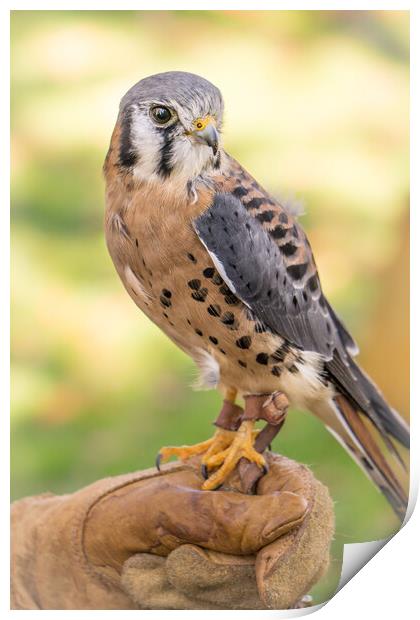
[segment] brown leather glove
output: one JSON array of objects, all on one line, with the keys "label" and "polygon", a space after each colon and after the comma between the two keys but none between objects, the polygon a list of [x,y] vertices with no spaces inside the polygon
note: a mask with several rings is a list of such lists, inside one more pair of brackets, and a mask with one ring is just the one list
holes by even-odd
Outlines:
[{"label": "brown leather glove", "polygon": [[24,609],[156,609],[283,608],[293,606],[318,578],[328,559],[329,546],[333,531],[332,503],[326,490],[306,468],[282,457],[270,456],[270,472],[258,483],[258,496],[248,496],[231,491],[200,491],[201,479],[195,466],[176,464],[167,466],[161,475],[153,470],[102,480],[71,495],[57,497],[48,495],[21,500],[13,505],[12,514],[13,549],[12,554],[12,607]]}]

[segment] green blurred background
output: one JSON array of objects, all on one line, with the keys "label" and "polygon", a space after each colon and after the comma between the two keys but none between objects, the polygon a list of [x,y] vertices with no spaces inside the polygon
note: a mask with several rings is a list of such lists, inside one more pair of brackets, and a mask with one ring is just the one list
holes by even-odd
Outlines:
[{"label": "green blurred background", "polygon": [[[102,224],[104,188],[101,169],[122,94],[135,82],[148,74],[177,69],[199,73],[218,85],[225,96],[225,147],[267,188],[278,196],[302,198],[308,209],[302,220],[314,249],[326,293],[361,345],[360,359],[396,408],[408,417],[408,262],[409,18],[407,12],[205,11],[120,12],[16,11],[12,13],[12,324],[12,494],[15,498],[48,490],[58,493],[70,492],[98,478],[151,466],[160,445],[195,442],[207,438],[220,405],[220,396],[211,392],[194,393],[189,386],[195,376],[192,362],[140,313],[124,291],[105,248]],[[273,449],[310,465],[317,476],[328,485],[335,502],[337,525],[330,571],[314,591],[315,601],[324,600],[335,588],[341,568],[342,544],[385,537],[399,526],[388,505],[320,423],[307,412],[292,411]]]}]

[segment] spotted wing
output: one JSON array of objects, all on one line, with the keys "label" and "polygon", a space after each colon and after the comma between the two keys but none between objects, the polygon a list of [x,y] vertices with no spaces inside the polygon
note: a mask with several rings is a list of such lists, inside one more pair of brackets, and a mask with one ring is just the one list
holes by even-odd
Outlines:
[{"label": "spotted wing", "polygon": [[[289,229],[280,223],[272,229],[264,227],[264,211],[260,211],[255,218],[239,199],[230,193],[215,194],[213,205],[196,219],[194,225],[200,239],[211,255],[216,266],[230,288],[250,309],[263,324],[299,348],[320,353],[327,360],[332,360],[334,350],[344,351],[346,344],[341,338],[336,319],[322,293],[310,248],[298,224],[294,224],[295,230]],[[277,243],[280,237],[284,240],[282,244]]]},{"label": "spotted wing", "polygon": [[326,372],[342,393],[347,395],[373,422],[381,432],[390,449],[395,451],[385,436],[389,433],[407,446],[409,442],[409,434],[405,422],[388,405],[377,388],[356,364],[350,355],[357,352],[357,347],[344,326],[335,314],[322,292],[315,264],[309,244],[298,223],[253,182],[257,194],[245,201],[244,194],[221,192],[215,194],[212,205],[195,220],[193,225],[201,241],[207,249],[218,271],[234,294],[250,309],[257,319],[274,333],[278,334],[300,349],[318,353],[324,357]]}]

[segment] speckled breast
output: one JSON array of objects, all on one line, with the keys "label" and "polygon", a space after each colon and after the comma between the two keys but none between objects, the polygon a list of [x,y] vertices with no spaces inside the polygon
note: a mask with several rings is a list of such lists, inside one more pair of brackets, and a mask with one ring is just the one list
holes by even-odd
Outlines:
[{"label": "speckled breast", "polygon": [[137,305],[179,346],[197,361],[204,350],[218,362],[222,384],[235,386],[245,392],[273,391],[278,389],[279,378],[285,365],[292,370],[296,355],[284,340],[268,331],[232,292],[217,271],[207,251],[201,243],[192,227],[192,221],[209,205],[209,195],[201,193],[196,204],[168,203],[152,193],[143,194],[137,192],[123,207],[109,202],[106,223],[107,243],[116,268],[128,292]]}]

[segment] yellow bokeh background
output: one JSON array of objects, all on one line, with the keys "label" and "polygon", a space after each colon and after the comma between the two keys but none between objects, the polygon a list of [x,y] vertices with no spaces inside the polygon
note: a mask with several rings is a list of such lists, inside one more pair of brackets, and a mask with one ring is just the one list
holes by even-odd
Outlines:
[{"label": "yellow bokeh background", "polygon": [[[221,398],[213,392],[197,393],[189,388],[194,376],[193,363],[141,314],[125,293],[105,249],[103,230],[104,188],[101,169],[122,94],[138,79],[160,71],[185,70],[200,74],[220,87],[225,99],[224,145],[274,196],[304,202],[306,213],[301,219],[313,247],[325,292],[362,347],[360,360],[393,405],[408,417],[408,383],[409,21],[408,12],[376,11],[14,11],[12,15],[12,489],[13,498],[48,490],[58,493],[74,490],[100,477],[151,466],[161,444],[191,443],[208,437]],[[330,571],[313,593],[317,603],[333,593],[339,576],[343,543],[382,538],[399,526],[389,506],[318,421],[306,412],[292,411],[273,448],[310,465],[317,476],[329,486],[336,508],[337,528]]]}]

